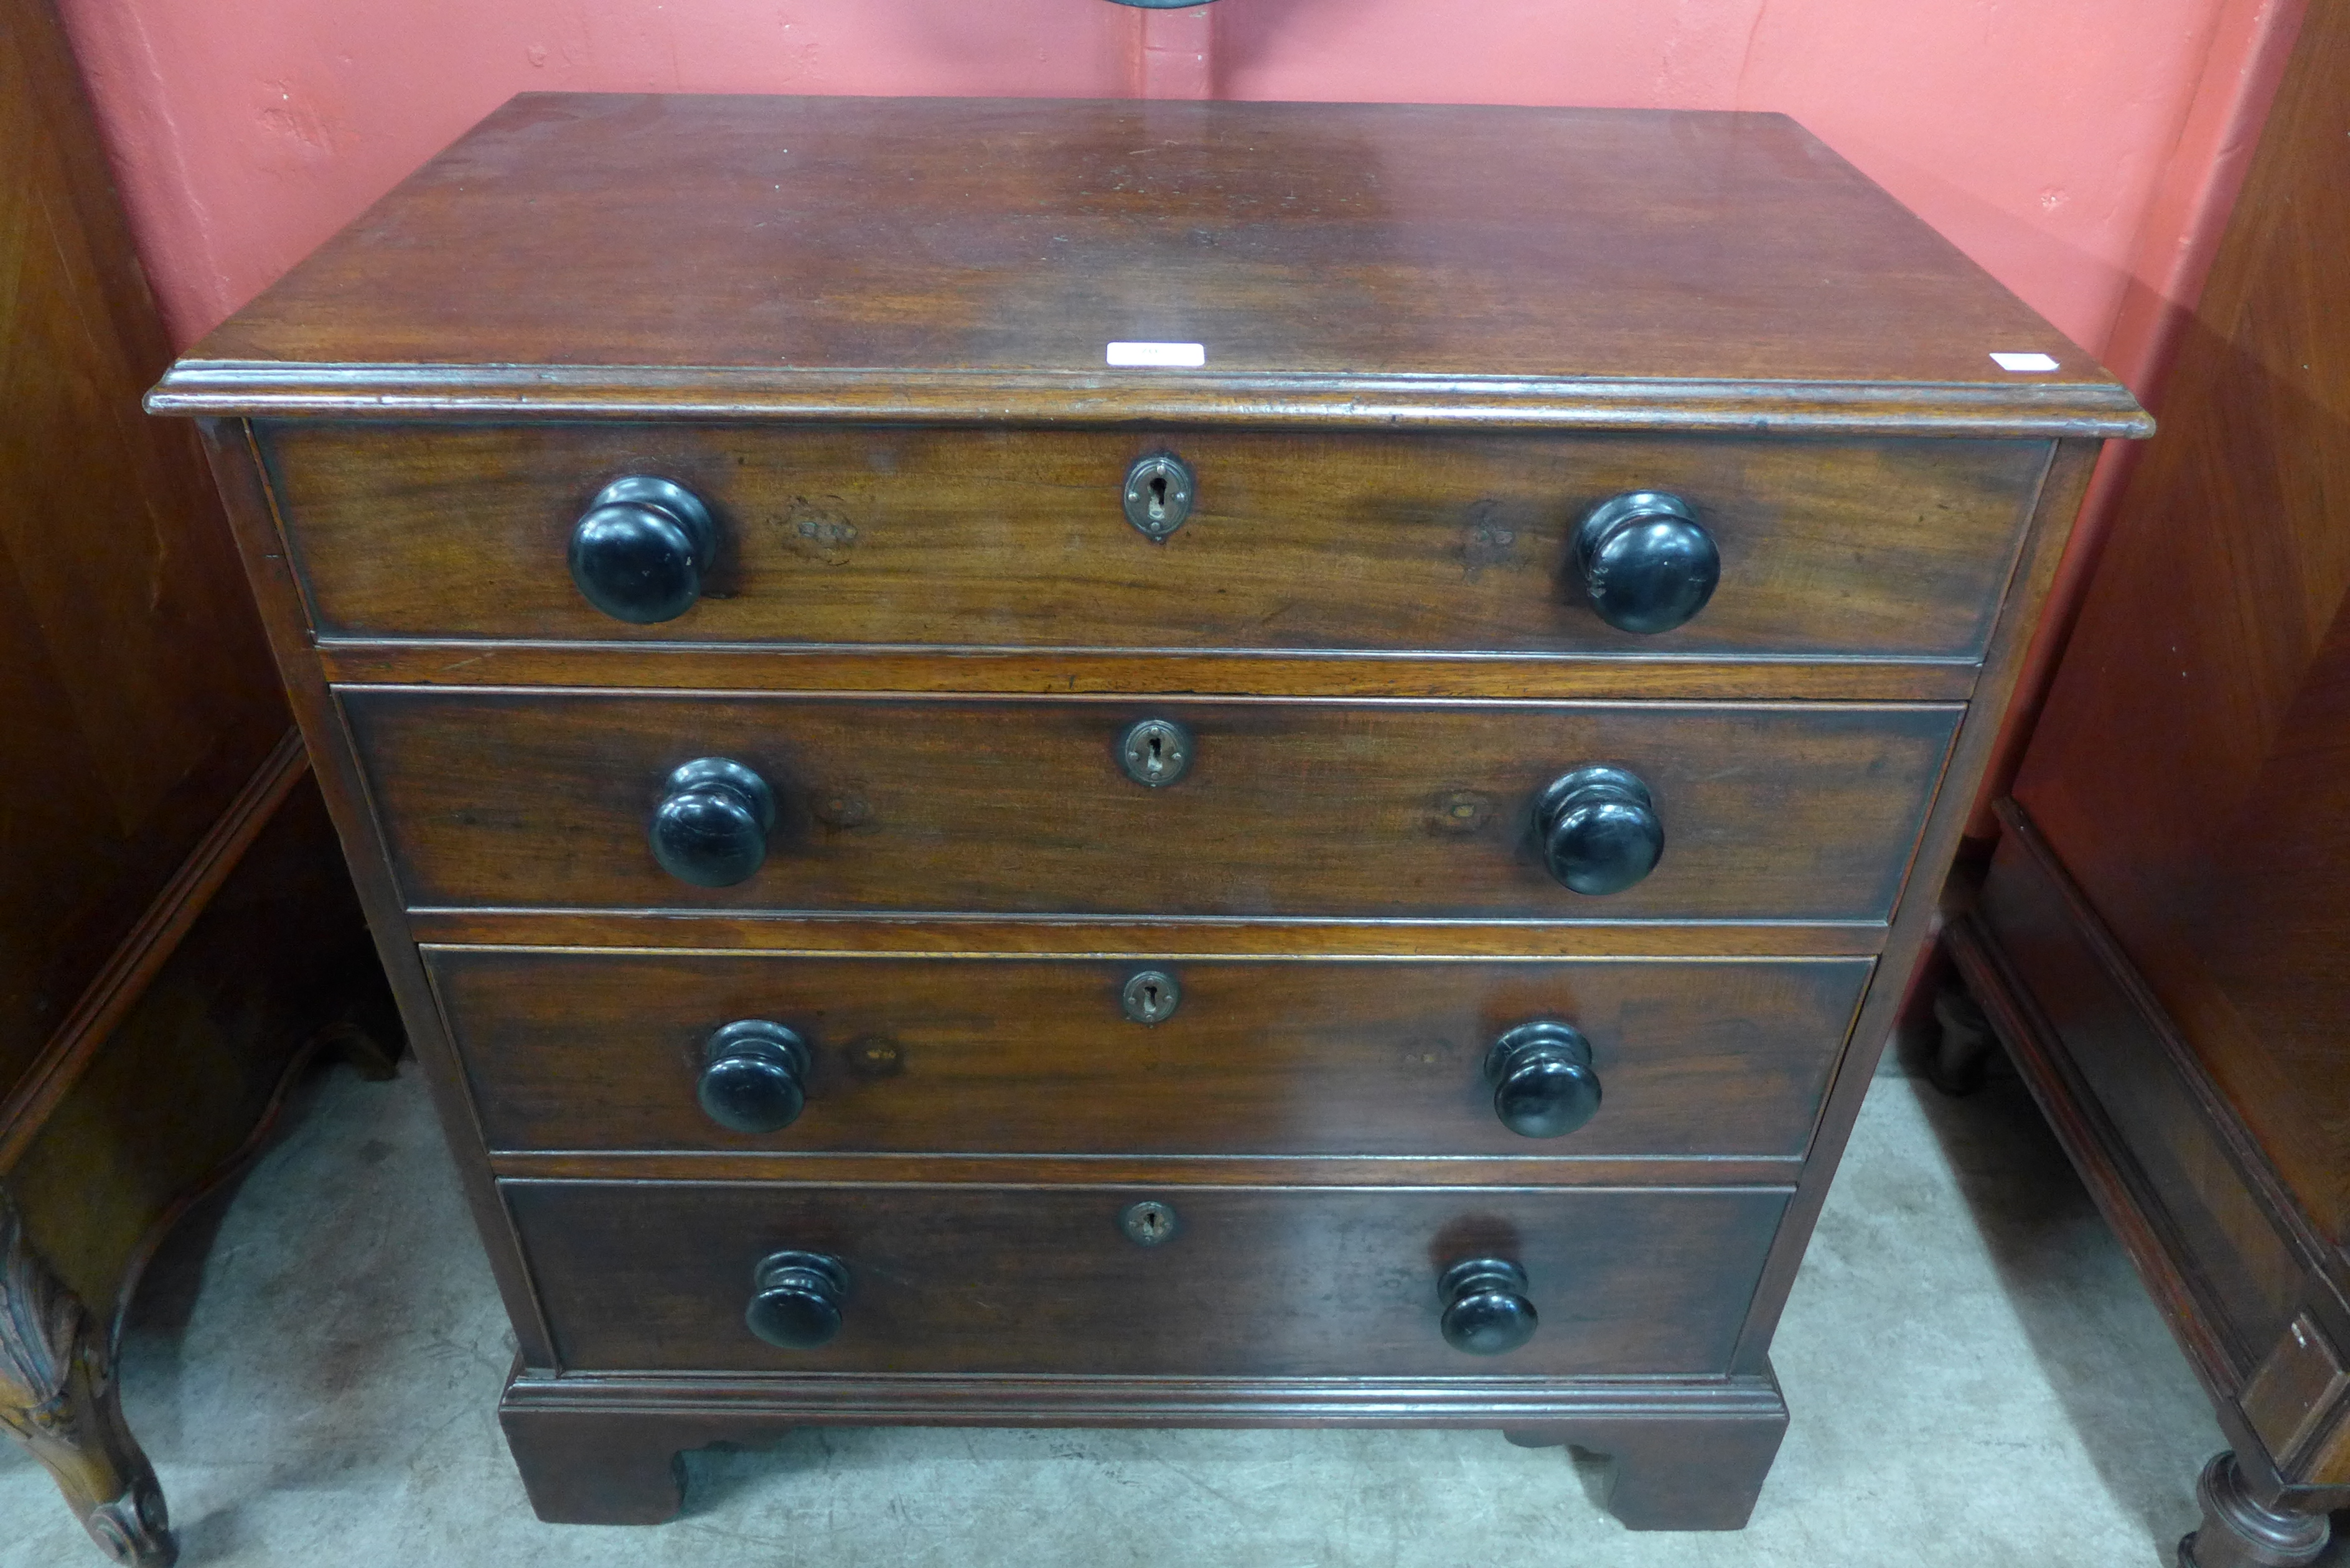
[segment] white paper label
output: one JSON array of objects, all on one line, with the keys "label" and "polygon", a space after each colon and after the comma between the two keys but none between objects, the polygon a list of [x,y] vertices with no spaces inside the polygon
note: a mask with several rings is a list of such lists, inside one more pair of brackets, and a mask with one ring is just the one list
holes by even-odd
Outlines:
[{"label": "white paper label", "polygon": [[1198,368],[1204,366],[1204,347],[1198,343],[1156,342],[1111,342],[1107,345],[1107,364],[1115,367]]},{"label": "white paper label", "polygon": [[1990,356],[2002,369],[2014,373],[2043,373],[2055,371],[2061,367],[2056,359],[2043,353],[2034,352],[1992,352]]}]

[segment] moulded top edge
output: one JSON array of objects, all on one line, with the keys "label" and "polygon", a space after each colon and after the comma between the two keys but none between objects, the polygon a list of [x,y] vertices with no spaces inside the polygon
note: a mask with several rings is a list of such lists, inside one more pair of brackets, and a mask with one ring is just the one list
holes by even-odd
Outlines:
[{"label": "moulded top edge", "polygon": [[182,360],[147,397],[149,412],[186,416],[391,420],[755,420],[1118,426],[1166,422],[1315,427],[1674,430],[1762,433],[2143,438],[2155,422],[2116,383],[1849,382],[1237,373],[1123,374],[1056,370],[908,370],[882,369],[421,364],[295,364],[278,361]]}]

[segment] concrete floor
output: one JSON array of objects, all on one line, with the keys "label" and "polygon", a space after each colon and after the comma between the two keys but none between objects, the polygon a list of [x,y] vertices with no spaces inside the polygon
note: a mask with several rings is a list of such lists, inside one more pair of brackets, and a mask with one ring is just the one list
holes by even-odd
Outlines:
[{"label": "concrete floor", "polygon": [[[1478,1562],[1613,1565],[2162,1565],[2196,1515],[2191,1483],[2220,1437],[2206,1403],[2141,1288],[2022,1090],[2009,1078],[1962,1102],[1901,1076],[1878,1078],[1785,1315],[1774,1356],[1794,1422],[1750,1528],[1729,1535],[1632,1535],[1595,1503],[1603,1467],[1559,1449],[1523,1451],[1483,1432],[800,1431],[768,1449],[690,1456],[687,1516],[652,1530],[542,1526],[530,1513],[492,1417],[512,1342],[412,1066],[393,1085],[367,1085],[338,1067],[315,1083],[289,1133],[230,1199],[181,1229],[151,1279],[125,1347],[126,1407],[160,1470],[190,1568],[358,1561],[412,1564],[712,1564],[788,1557],[834,1568],[1210,1564],[1222,1568],[1450,1568]],[[101,1563],[34,1463],[0,1442],[0,1568]]]}]

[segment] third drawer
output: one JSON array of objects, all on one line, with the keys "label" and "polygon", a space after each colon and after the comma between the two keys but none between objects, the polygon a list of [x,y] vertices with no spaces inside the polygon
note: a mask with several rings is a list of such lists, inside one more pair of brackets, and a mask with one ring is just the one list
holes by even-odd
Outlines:
[{"label": "third drawer", "polygon": [[[493,1148],[1035,1154],[1679,1157],[1800,1155],[1872,965],[1868,960],[1181,961],[1003,958],[819,958],[749,954],[636,955],[440,948],[426,956]],[[1567,1023],[1588,1044],[1587,1075],[1518,1059],[1515,1108],[1587,1114],[1572,1130],[1528,1136],[1503,1125],[1495,1088],[1514,1064],[1493,1044],[1526,1023]],[[779,1127],[731,1131],[703,1107],[704,1081],[723,1110],[753,1107],[772,1122],[778,1096],[805,1096],[795,1119]],[[766,1031],[721,1032],[750,1020],[787,1029],[806,1050],[802,1062],[778,1064]],[[1159,1022],[1135,1022],[1127,993],[1152,984]]]}]

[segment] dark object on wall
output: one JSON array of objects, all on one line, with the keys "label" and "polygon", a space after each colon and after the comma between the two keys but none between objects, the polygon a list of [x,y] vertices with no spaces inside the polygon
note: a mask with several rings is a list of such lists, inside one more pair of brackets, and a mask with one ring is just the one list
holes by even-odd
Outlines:
[{"label": "dark object on wall", "polygon": [[[1786,1422],[1767,1345],[1904,983],[2098,439],[2147,428],[2126,392],[1888,198],[1783,117],[1479,109],[525,96],[501,110],[173,368],[150,406],[203,417],[215,467],[358,877],[448,1127],[521,1345],[501,1416],[536,1508],[549,1520],[655,1521],[677,1510],[677,1449],[806,1423],[1440,1425],[1613,1454],[1612,1509],[1640,1529],[1743,1524]],[[657,626],[598,608],[566,566],[582,509],[621,476],[659,476],[707,504],[718,543],[696,598]],[[712,1033],[749,1022],[775,1047],[712,1072]],[[2012,378],[1991,352],[2045,353],[2059,369]]]},{"label": "dark object on wall", "polygon": [[2007,827],[1972,911],[1953,921],[1951,952],[2170,1322],[2234,1445],[2203,1476],[2204,1520],[2181,1558],[2203,1568],[2310,1563],[2324,1547],[2327,1511],[2350,1505],[2350,324],[2339,286],[2350,241],[2350,0],[2314,0],[2178,364],[2158,437],[2133,478],[2002,819]]},{"label": "dark object on wall", "polygon": [[137,400],[170,353],[130,245],[73,61],[47,0],[0,0],[0,137],[9,177],[0,191],[0,274],[11,282],[0,338],[0,1423],[45,1463],[98,1543],[122,1563],[168,1563],[174,1550],[152,1471],[123,1422],[114,1381],[115,1338],[129,1293],[168,1222],[255,1146],[296,1062],[318,1044],[340,1042],[376,1064],[398,1030],[328,819],[288,718],[200,448],[184,431],[142,418]]}]

